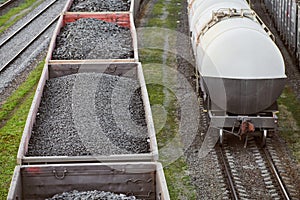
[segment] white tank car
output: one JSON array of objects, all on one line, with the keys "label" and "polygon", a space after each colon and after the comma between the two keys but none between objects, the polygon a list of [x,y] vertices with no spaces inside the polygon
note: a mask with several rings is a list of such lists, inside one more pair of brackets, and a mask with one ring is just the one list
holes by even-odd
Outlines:
[{"label": "white tank car", "polygon": [[272,39],[272,35],[268,29],[250,8],[247,2],[243,0],[228,0],[224,1],[214,0],[188,0],[189,21],[193,50],[195,56],[197,68],[201,78],[201,89],[209,98],[211,102],[211,109],[216,109],[223,110],[229,113],[246,115],[258,113],[272,106],[282,92],[286,80],[284,61],[280,51]]}]

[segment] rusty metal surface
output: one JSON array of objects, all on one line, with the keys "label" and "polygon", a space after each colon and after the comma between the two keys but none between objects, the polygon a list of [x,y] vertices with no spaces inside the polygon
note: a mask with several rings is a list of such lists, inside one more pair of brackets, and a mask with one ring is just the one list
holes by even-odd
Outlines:
[{"label": "rusty metal surface", "polygon": [[169,199],[169,196],[164,176],[163,175],[162,167],[160,163],[148,162],[142,163],[131,163],[91,164],[74,164],[36,165],[16,167],[13,182],[9,192],[8,199],[16,199],[17,196],[22,199],[44,199],[52,196],[55,194],[73,190],[84,191],[93,190],[108,191],[116,193],[121,193],[129,195],[133,195],[141,199],[147,199],[151,200],[158,199],[159,196],[165,200]]}]

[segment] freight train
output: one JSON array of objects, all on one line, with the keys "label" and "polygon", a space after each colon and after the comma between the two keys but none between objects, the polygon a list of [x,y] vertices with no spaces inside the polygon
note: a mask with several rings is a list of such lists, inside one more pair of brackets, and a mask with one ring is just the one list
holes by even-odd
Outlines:
[{"label": "freight train", "polygon": [[[134,20],[139,11],[140,0],[129,1],[117,0],[102,0],[94,7],[94,1],[84,1],[68,0],[55,29],[50,44],[44,67],[28,116],[19,147],[17,162],[8,195],[7,200],[26,199],[50,199],[109,198],[163,200],[170,200],[162,165],[158,161],[158,150],[149,100],[141,63],[139,62],[137,48],[137,38]],[[80,8],[80,12],[73,12],[73,7]],[[140,152],[142,142],[146,148]],[[144,134],[144,142],[138,141]],[[136,148],[140,150],[136,151],[131,148]]]},{"label": "freight train", "polygon": [[[170,199],[162,167],[158,161],[158,152],[150,106],[141,65],[138,61],[138,56],[135,50],[132,57],[107,59],[97,55],[96,59],[87,57],[83,60],[71,58],[64,60],[55,60],[52,53],[57,45],[56,41],[59,33],[66,24],[80,19],[89,18],[111,22],[131,29],[132,45],[136,51],[137,40],[134,23],[134,18],[138,10],[140,0],[131,1],[130,10],[125,12],[94,12],[87,10],[77,13],[69,12],[74,0],[69,0],[58,23],[51,41],[43,72],[28,117],[20,145],[16,167],[7,199],[44,199],[65,191],[76,190],[100,190],[133,195],[142,199],[159,199],[166,200]],[[221,144],[224,131],[228,131],[239,136],[245,133],[260,129],[264,131],[263,138],[267,137],[267,131],[276,128],[277,117],[276,100],[283,90],[286,77],[282,55],[272,40],[272,34],[244,0],[213,1],[209,0],[188,0],[189,8],[189,23],[193,50],[196,60],[196,68],[200,78],[199,85],[208,105],[208,110],[211,126],[219,130]],[[38,109],[43,106],[41,102],[47,81],[71,75],[84,74],[88,72],[122,76],[132,79],[140,83],[145,112],[147,129],[149,137],[150,152],[138,154],[78,155],[28,155],[28,148],[34,132],[33,128],[39,115]],[[74,94],[92,90],[86,86],[89,81],[83,81],[76,85],[82,90],[74,90]],[[88,97],[84,92],[78,96]],[[75,98],[76,102],[80,105],[80,101]],[[90,124],[86,123],[85,129]],[[50,108],[49,112],[54,112]],[[233,132],[238,129],[237,133]]]},{"label": "freight train", "polygon": [[237,136],[246,135],[257,130],[261,130],[264,144],[269,130],[275,130],[277,126],[277,110],[276,101],[284,89],[286,77],[284,61],[280,51],[273,40],[274,38],[272,34],[263,22],[251,8],[247,2],[242,0],[211,1],[197,0],[188,0],[188,14],[192,45],[196,63],[196,69],[199,79],[199,86],[207,104],[207,110],[210,120],[210,126],[219,130],[220,142],[222,143],[224,132],[229,132]]}]

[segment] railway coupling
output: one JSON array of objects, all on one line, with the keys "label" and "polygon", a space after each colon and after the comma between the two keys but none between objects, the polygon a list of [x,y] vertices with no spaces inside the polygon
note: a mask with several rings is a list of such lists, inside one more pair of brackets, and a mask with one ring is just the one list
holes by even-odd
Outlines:
[{"label": "railway coupling", "polygon": [[208,113],[210,119],[210,126],[218,130],[219,134],[219,141],[221,146],[224,138],[224,133],[228,133],[236,136],[240,138],[240,140],[245,139],[244,147],[247,148],[248,137],[252,135],[253,136],[259,136],[262,138],[261,142],[262,146],[265,146],[267,135],[268,137],[268,131],[276,131],[278,127],[277,125],[278,119],[277,114],[276,116],[277,111],[268,111],[253,115],[249,116],[245,116],[235,115],[229,114],[223,111],[210,110]]}]

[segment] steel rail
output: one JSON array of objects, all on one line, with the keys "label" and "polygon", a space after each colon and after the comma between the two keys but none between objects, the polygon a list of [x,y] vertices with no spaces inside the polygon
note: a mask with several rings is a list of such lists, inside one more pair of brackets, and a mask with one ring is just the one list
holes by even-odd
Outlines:
[{"label": "steel rail", "polygon": [[22,26],[12,34],[5,39],[5,40],[0,43],[0,48],[9,41],[17,34],[26,27],[37,18],[41,15],[55,3],[59,0],[55,0],[53,1],[49,4],[42,10],[38,13]]},{"label": "steel rail", "polygon": [[269,165],[271,170],[275,176],[278,183],[281,191],[284,196],[284,197],[286,200],[290,200],[289,194],[288,193],[281,178],[277,169],[273,162],[271,157],[267,149],[266,148],[262,148],[263,151],[267,159],[267,161]]},{"label": "steel rail", "polygon": [[4,9],[5,8],[9,5],[15,1],[16,0],[10,0],[6,1],[4,3],[0,4],[0,10]]},{"label": "steel rail", "polygon": [[22,53],[37,39],[53,24],[57,21],[60,16],[59,14],[58,16],[49,23],[40,33],[33,38],[30,42],[26,44],[26,46],[21,49],[12,59],[7,62],[4,66],[0,67],[0,72],[2,71],[9,65]]},{"label": "steel rail", "polygon": [[214,148],[219,148],[219,149],[221,156],[222,161],[225,168],[225,172],[229,183],[230,189],[232,193],[233,199],[235,200],[239,200],[239,198],[232,178],[231,175],[230,169],[228,168],[226,159],[222,150],[222,147],[218,146],[220,147],[216,147]]}]

